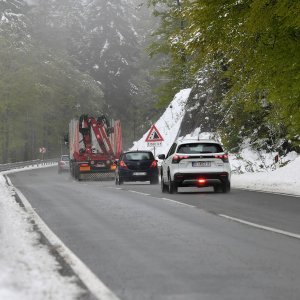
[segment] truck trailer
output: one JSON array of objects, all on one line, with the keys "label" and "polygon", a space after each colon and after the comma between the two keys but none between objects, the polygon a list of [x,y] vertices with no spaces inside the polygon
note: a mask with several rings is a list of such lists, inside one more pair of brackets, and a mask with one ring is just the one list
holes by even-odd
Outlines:
[{"label": "truck trailer", "polygon": [[115,162],[120,156],[122,152],[122,140],[121,125],[119,120],[109,120],[106,116],[94,117],[84,114],[79,117],[81,118],[71,120],[69,126],[69,139],[70,161],[70,171],[72,176],[79,181],[85,179],[99,179],[97,180],[113,179],[116,166]]}]

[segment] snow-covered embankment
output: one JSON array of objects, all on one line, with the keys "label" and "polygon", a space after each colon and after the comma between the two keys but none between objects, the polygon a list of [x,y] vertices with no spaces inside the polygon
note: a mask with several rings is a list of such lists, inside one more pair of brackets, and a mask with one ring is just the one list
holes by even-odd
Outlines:
[{"label": "snow-covered embankment", "polygon": [[[251,149],[251,147],[246,145],[239,155],[239,160],[235,154],[230,154],[231,165],[234,172],[232,179],[232,188],[243,188],[262,191],[300,195],[300,157],[296,153],[288,154],[288,157],[282,158],[283,162],[290,162],[283,167],[273,170],[270,166],[273,164],[275,153],[258,152]],[[185,112],[185,106],[191,90],[185,89],[176,94],[173,100],[164,113],[155,124],[158,129],[165,139],[161,148],[156,149],[156,154],[161,153],[166,154],[174,141],[177,137]],[[149,132],[148,130],[141,139],[135,142],[131,150],[149,150],[153,151],[153,148],[147,146],[145,140]],[[209,138],[209,133],[200,134],[198,128],[193,133],[189,134],[189,138],[197,137],[204,138]],[[245,174],[236,174],[241,172]]]}]

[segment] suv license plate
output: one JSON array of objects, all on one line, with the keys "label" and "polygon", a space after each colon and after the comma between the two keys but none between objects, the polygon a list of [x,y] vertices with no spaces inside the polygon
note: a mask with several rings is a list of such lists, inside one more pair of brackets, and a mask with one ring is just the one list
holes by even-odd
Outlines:
[{"label": "suv license plate", "polygon": [[134,172],[133,175],[136,176],[143,176],[148,174],[145,172]]},{"label": "suv license plate", "polygon": [[209,167],[211,166],[211,162],[209,161],[203,161],[199,162],[193,162],[192,165],[194,167]]}]

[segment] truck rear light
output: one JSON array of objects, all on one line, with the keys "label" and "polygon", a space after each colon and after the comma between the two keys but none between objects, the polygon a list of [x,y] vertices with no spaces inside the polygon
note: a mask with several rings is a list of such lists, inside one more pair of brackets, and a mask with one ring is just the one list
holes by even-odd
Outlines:
[{"label": "truck rear light", "polygon": [[202,178],[200,178],[199,180],[198,178],[198,183],[201,184],[205,184],[206,183],[206,179]]},{"label": "truck rear light", "polygon": [[88,164],[80,164],[79,169],[81,171],[90,171],[91,169],[90,165]]},{"label": "truck rear light", "polygon": [[127,168],[128,168],[125,162],[124,161],[120,161],[120,167]]},{"label": "truck rear light", "polygon": [[155,159],[150,166],[150,168],[156,168],[157,166],[157,162]]}]

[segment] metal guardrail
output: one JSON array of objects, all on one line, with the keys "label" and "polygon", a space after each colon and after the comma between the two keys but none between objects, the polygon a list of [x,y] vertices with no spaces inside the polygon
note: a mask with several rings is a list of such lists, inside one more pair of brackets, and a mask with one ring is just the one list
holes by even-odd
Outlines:
[{"label": "metal guardrail", "polygon": [[4,164],[0,164],[0,172],[14,169],[17,169],[30,166],[38,166],[49,165],[54,164],[58,162],[58,159],[50,159],[42,160],[38,159],[38,160],[27,161],[23,162],[19,162]]}]

